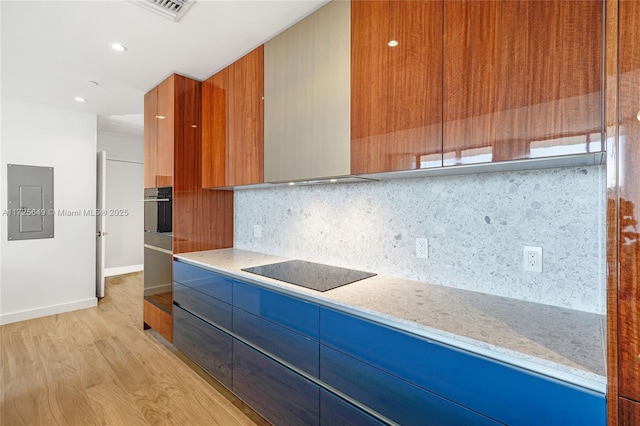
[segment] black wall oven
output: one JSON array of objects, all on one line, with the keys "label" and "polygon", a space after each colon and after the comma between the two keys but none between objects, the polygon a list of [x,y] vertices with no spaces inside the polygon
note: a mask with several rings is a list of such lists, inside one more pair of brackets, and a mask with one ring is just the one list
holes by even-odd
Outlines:
[{"label": "black wall oven", "polygon": [[144,190],[144,226],[145,232],[162,233],[170,233],[172,230],[172,187],[161,187],[159,188],[148,188]]},{"label": "black wall oven", "polygon": [[170,314],[172,309],[172,187],[161,187],[159,188],[147,188],[144,192],[144,298]]}]

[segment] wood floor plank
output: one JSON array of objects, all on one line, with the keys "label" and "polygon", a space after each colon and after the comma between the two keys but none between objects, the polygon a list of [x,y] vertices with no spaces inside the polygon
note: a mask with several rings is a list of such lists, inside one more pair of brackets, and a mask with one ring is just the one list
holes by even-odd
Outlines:
[{"label": "wood floor plank", "polygon": [[78,374],[78,366],[75,358],[73,354],[68,354],[66,358],[52,361],[43,365],[43,368],[46,379],[47,401],[48,408],[55,420],[57,424],[66,425],[93,425],[97,424],[97,419]]},{"label": "wood floor plank", "polygon": [[34,387],[31,392],[17,395],[12,395],[5,399],[0,403],[0,422],[3,426],[46,425],[59,425],[48,406],[48,397],[46,387]]},{"label": "wood floor plank", "polygon": [[103,383],[95,386],[87,390],[88,397],[96,415],[99,424],[106,426],[126,426],[147,425],[147,422],[133,402],[127,392],[117,383],[112,381]]},{"label": "wood floor plank", "polygon": [[97,307],[0,326],[0,426],[82,426],[95,424],[104,425],[243,425],[266,424],[253,413],[256,423],[243,413],[244,406],[227,391],[212,386],[184,361],[181,354],[168,342],[156,340],[155,333],[142,330],[142,272],[106,279],[106,297],[100,300]]},{"label": "wood floor plank", "polygon": [[109,364],[120,381],[127,390],[132,393],[149,386],[153,386],[156,383],[149,372],[137,359],[120,340],[116,335],[96,342],[96,346],[102,355]]},{"label": "wood floor plank", "polygon": [[[215,425],[241,425],[246,426],[259,424],[264,426],[269,424],[264,420],[259,418],[257,423],[252,420],[240,409],[224,398],[219,393],[210,391],[205,388],[197,388],[190,394],[190,398],[208,413],[212,414],[213,420]],[[203,410],[194,409],[193,412],[198,413]]]},{"label": "wood floor plank", "polygon": [[95,344],[91,344],[80,350],[75,353],[78,364],[78,374],[81,382],[85,389],[88,389],[103,384],[112,383],[118,381],[117,377],[114,371],[98,349]]},{"label": "wood floor plank", "polygon": [[78,322],[84,326],[92,336],[92,343],[99,340],[115,335],[117,330],[113,330],[107,323],[102,315],[101,316],[97,307],[92,309],[86,309],[78,311],[74,311],[73,314]]},{"label": "wood floor plank", "polygon": [[147,422],[152,425],[178,425],[181,423],[176,423],[176,418],[180,416],[174,413],[169,405],[170,396],[160,385],[157,384],[143,388],[132,394],[132,398],[135,404],[140,411]]}]

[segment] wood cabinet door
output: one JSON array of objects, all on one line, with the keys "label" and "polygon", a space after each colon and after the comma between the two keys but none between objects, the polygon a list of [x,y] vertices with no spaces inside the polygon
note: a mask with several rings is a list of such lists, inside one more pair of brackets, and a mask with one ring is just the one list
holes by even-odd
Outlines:
[{"label": "wood cabinet door", "polygon": [[602,111],[602,28],[603,2],[598,0],[512,1],[444,0],[444,165],[489,162],[601,151]]},{"label": "wood cabinet door", "polygon": [[264,111],[263,107],[264,65],[263,45],[262,45],[203,82],[202,93],[202,188],[211,188],[263,183],[264,143]]},{"label": "wood cabinet door", "polygon": [[352,4],[351,29],[351,173],[356,174],[438,167],[442,166],[442,30],[443,8],[442,1],[376,1],[354,0]]},{"label": "wood cabinet door", "polygon": [[229,67],[229,82],[230,92],[228,110],[227,170],[227,186],[254,184],[263,182],[264,144],[264,110],[263,105],[264,83],[264,47],[260,46],[235,62]]},{"label": "wood cabinet door", "polygon": [[226,172],[227,140],[229,92],[229,66],[204,81],[202,87],[202,188],[222,187],[227,186]]},{"label": "wood cabinet door", "polygon": [[638,24],[640,17],[640,1],[619,1],[619,147],[620,151],[619,196],[619,262],[618,321],[619,391],[620,396],[640,401],[640,226],[638,222],[640,218],[640,47],[637,43],[640,39],[640,28]]},{"label": "wood cabinet door", "polygon": [[623,398],[619,398],[619,426],[637,426],[640,422],[640,403]]},{"label": "wood cabinet door", "polygon": [[174,100],[175,95],[174,88],[175,75],[172,75],[157,86],[157,152],[156,175],[156,183],[154,186],[173,186],[173,166],[174,144],[174,127],[175,123]]},{"label": "wood cabinet door", "polygon": [[158,93],[157,88],[154,88],[144,95],[144,188],[151,188],[156,187],[157,153],[157,135],[158,131],[157,118],[157,99]]}]

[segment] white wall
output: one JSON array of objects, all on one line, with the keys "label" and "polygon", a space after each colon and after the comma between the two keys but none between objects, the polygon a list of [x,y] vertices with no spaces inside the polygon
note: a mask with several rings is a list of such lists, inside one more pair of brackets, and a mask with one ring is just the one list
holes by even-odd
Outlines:
[{"label": "white wall", "polygon": [[[235,190],[234,195],[234,247],[363,270],[442,285],[597,313],[605,313],[605,175],[603,166],[407,179],[380,182]],[[522,270],[524,245],[543,247],[543,272],[539,274]],[[427,237],[429,242],[429,259],[417,259],[415,255],[415,238]],[[253,225],[262,225],[262,238],[253,236]]]},{"label": "white wall", "polygon": [[[0,323],[8,323],[93,306],[98,302],[95,296],[95,216],[86,215],[66,217],[56,215],[54,221],[55,237],[51,239],[8,241],[6,236],[7,216],[2,214],[0,225]],[[5,211],[7,207],[5,179],[7,171],[7,163],[54,167],[54,210],[73,210],[96,209],[96,115],[88,114],[10,99],[2,97],[1,102],[1,167],[2,183],[0,199],[1,210]]]},{"label": "white wall", "polygon": [[105,240],[106,251],[105,256],[105,274],[109,276],[143,270],[143,203],[139,200],[143,199],[143,138],[139,137],[102,132],[98,132],[97,141],[99,151],[106,151],[107,155],[106,178],[106,209],[126,210],[127,214],[123,216],[106,215],[106,230],[108,234]]}]

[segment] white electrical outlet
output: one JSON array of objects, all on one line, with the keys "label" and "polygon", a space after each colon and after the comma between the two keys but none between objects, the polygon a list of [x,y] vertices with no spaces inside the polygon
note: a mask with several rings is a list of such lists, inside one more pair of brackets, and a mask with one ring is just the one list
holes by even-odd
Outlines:
[{"label": "white electrical outlet", "polygon": [[254,225],[253,233],[254,237],[259,238],[263,237],[262,236],[262,229],[261,225],[256,225],[258,224]]},{"label": "white electrical outlet", "polygon": [[428,239],[426,238],[417,238],[416,241],[416,257],[419,258],[424,259],[428,259]]},{"label": "white electrical outlet", "polygon": [[525,246],[523,253],[523,268],[525,271],[529,271],[541,273],[542,271],[542,247]]}]

